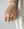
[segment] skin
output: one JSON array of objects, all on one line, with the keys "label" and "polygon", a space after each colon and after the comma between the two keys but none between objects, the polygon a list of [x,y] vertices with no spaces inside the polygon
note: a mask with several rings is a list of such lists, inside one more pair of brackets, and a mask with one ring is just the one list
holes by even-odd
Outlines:
[{"label": "skin", "polygon": [[5,20],[6,22],[12,20],[10,21],[14,21],[16,19],[17,13],[17,5],[16,7],[17,3],[16,5],[16,0],[8,0],[8,7],[5,11]]}]

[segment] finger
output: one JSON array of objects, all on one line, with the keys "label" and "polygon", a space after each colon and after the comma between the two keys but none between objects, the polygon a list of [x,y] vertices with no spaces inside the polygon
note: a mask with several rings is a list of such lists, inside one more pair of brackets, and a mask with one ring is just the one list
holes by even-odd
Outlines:
[{"label": "finger", "polygon": [[11,13],[10,19],[13,19],[13,15]]},{"label": "finger", "polygon": [[7,16],[5,15],[4,19],[5,17],[5,21],[7,21]]},{"label": "finger", "polygon": [[14,15],[13,20],[15,20],[15,16]]},{"label": "finger", "polygon": [[12,19],[12,16],[10,16],[10,19]]},{"label": "finger", "polygon": [[13,21],[13,16],[15,15],[11,14],[12,18],[11,21]]},{"label": "finger", "polygon": [[7,23],[9,19],[9,14],[7,14]]},{"label": "finger", "polygon": [[7,24],[7,16],[5,14],[5,24]]}]

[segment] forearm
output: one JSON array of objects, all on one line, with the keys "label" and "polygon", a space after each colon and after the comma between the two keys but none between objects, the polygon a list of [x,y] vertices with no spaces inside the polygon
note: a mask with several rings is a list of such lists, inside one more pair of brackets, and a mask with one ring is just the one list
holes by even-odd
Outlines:
[{"label": "forearm", "polygon": [[12,2],[16,3],[16,0],[8,0],[8,3],[12,3]]},{"label": "forearm", "polygon": [[8,0],[8,5],[13,4],[11,3],[16,4],[16,0]]},{"label": "forearm", "polygon": [[16,4],[16,8],[18,8],[18,1],[20,0],[8,0],[8,5],[11,5],[14,4],[12,5]]}]

